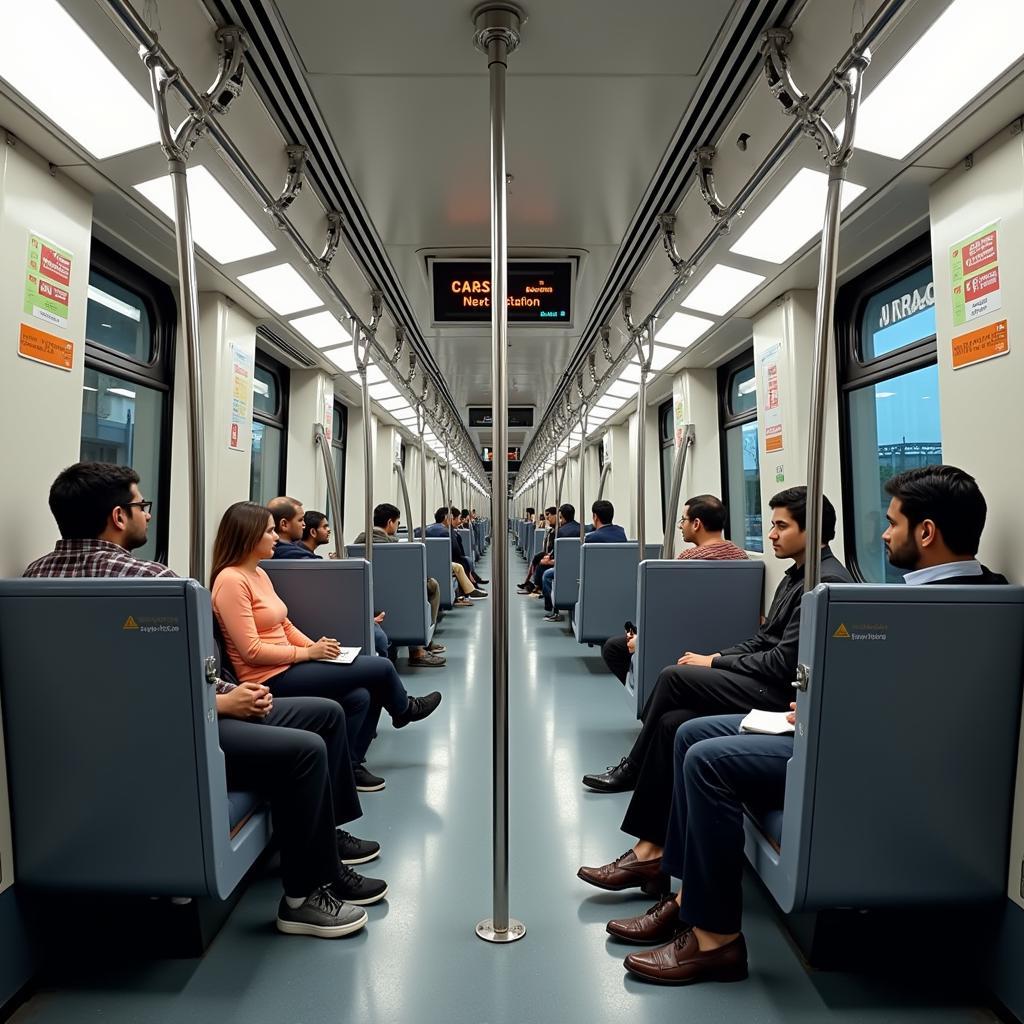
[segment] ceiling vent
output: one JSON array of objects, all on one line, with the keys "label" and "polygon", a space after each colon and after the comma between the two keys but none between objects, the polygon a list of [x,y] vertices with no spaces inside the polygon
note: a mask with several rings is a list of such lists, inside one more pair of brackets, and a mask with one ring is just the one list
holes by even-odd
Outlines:
[{"label": "ceiling vent", "polygon": [[257,343],[259,347],[285,364],[295,369],[312,369],[317,365],[290,342],[285,340],[267,325],[260,325],[257,330]]}]

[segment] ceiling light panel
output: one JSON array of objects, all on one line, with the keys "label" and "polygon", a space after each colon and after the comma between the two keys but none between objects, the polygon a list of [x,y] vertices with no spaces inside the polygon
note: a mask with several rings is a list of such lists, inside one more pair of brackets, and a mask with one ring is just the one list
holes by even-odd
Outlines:
[{"label": "ceiling light panel", "polygon": [[625,399],[630,398],[638,393],[639,388],[639,384],[621,380],[615,380],[608,388],[606,394]]},{"label": "ceiling light panel", "polygon": [[765,276],[721,264],[716,264],[682,302],[685,307],[718,316],[726,314],[737,305],[759,285],[765,280]]},{"label": "ceiling light panel", "polygon": [[[382,383],[387,381],[386,377],[378,367],[371,363],[366,366],[366,376],[368,385],[373,385]],[[357,371],[351,374],[352,378],[356,383],[360,383],[361,377]]]},{"label": "ceiling light panel", "polygon": [[343,372],[350,373],[355,369],[355,359],[353,345],[347,345],[323,351],[323,355]]},{"label": "ceiling light panel", "polygon": [[296,270],[289,264],[281,264],[239,276],[238,280],[276,313],[284,315],[322,305],[322,301]]},{"label": "ceiling light panel", "polygon": [[[730,249],[734,253],[778,264],[784,263],[810,240],[821,233],[827,196],[828,180],[826,173],[802,167],[770,204],[751,224]],[[844,209],[866,190],[863,186],[847,181],[842,186],[840,205]]]},{"label": "ceiling light panel", "polygon": [[368,387],[369,393],[371,397],[379,401],[382,399],[399,397],[400,393],[396,387],[388,381],[385,381]]},{"label": "ceiling light panel", "polygon": [[36,0],[26,4],[5,4],[0,42],[0,75],[62,130],[100,160],[159,142],[156,116],[149,101],[140,94],[56,0]]},{"label": "ceiling light panel", "polygon": [[1024,37],[1021,0],[954,0],[861,104],[856,124],[856,147],[901,161],[1024,55]]},{"label": "ceiling light panel", "polygon": [[[187,177],[192,228],[195,242],[220,264],[227,264],[273,251],[274,245],[241,208],[207,168],[201,165],[188,168]],[[169,176],[163,176],[133,186],[136,190],[174,222],[174,206],[172,186]]]},{"label": "ceiling light panel", "polygon": [[397,413],[401,410],[410,408],[404,398],[400,397],[377,399],[379,405],[388,412]]},{"label": "ceiling light panel", "polygon": [[714,325],[713,321],[686,313],[678,312],[670,317],[655,335],[655,341],[679,348],[685,348],[691,345],[696,341]]},{"label": "ceiling light panel", "polygon": [[316,313],[290,320],[290,325],[317,348],[321,349],[351,342],[351,333],[328,311]]}]

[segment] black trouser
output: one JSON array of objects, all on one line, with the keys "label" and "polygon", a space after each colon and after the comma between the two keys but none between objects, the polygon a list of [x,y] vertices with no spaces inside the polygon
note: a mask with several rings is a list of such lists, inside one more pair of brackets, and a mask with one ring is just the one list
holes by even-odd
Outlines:
[{"label": "black trouser", "polygon": [[539,554],[533,557],[528,568],[526,577],[523,586],[530,584],[533,580],[536,570],[542,556]]},{"label": "black trouser", "polygon": [[628,648],[628,639],[626,635],[608,638],[602,646],[602,657],[609,670],[625,685],[631,663],[632,655]]},{"label": "black trouser", "polygon": [[732,671],[688,665],[668,667],[662,670],[647,708],[643,727],[628,757],[641,770],[621,828],[624,832],[660,846],[664,845],[672,798],[674,740],[679,726],[692,719],[713,715],[745,713],[754,708],[766,710],[786,710],[790,694],[769,689],[756,679]]},{"label": "black trouser", "polygon": [[344,710],[335,702],[322,698],[277,698],[269,715],[261,721],[219,718],[219,743],[224,755],[228,788],[265,794],[271,802],[274,830],[281,849],[282,881],[288,897],[305,897],[321,885],[341,881],[335,828],[362,815],[351,767]]}]

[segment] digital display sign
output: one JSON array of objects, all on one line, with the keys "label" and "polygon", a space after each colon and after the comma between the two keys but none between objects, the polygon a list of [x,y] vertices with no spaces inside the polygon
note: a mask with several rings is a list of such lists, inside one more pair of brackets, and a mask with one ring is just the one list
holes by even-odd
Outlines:
[{"label": "digital display sign", "polygon": [[[508,264],[508,321],[511,326],[572,326],[572,308],[575,262],[570,259],[551,259],[543,260],[509,259]],[[436,258],[429,261],[433,304],[433,321],[435,325],[458,325],[489,324],[491,319],[491,260],[453,260]]]},{"label": "digital display sign", "polygon": [[[507,426],[512,427],[533,427],[533,407],[513,407],[508,408]],[[489,407],[468,407],[468,423],[470,427],[484,428],[493,426],[493,408]]]}]

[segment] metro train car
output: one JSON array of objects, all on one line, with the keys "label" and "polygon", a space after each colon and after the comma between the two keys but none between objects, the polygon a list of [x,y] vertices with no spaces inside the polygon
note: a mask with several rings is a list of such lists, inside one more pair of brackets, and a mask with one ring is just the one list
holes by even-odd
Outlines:
[{"label": "metro train car", "polygon": [[810,1022],[1024,1021],[1024,539],[1017,520],[1024,495],[1024,335],[1024,7],[1019,0],[452,0],[331,3],[321,0],[4,0],[0,29],[0,382],[6,522],[0,541],[0,1019],[19,1024],[322,1021],[530,1024],[643,1020]]}]

